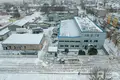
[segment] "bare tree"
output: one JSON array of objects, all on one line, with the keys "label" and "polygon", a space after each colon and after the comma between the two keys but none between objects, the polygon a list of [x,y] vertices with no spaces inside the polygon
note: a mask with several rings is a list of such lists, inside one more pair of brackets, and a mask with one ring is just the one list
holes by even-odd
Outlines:
[{"label": "bare tree", "polygon": [[108,78],[108,73],[109,75],[110,71],[108,68],[104,68],[96,67],[94,68],[90,71],[91,75],[90,73],[90,78],[88,79],[93,80],[112,80],[112,78]]},{"label": "bare tree", "polygon": [[117,32],[115,31],[112,36],[114,40],[115,47],[118,46],[120,38],[120,32]]},{"label": "bare tree", "polygon": [[115,47],[118,46],[120,38],[120,36],[118,36],[115,40]]}]

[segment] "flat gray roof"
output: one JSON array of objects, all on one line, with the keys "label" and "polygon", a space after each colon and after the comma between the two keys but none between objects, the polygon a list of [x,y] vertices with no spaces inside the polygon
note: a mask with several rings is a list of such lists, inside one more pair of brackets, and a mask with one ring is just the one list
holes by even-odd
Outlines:
[{"label": "flat gray roof", "polygon": [[74,20],[63,20],[62,22],[61,20],[60,31],[60,35],[58,36],[64,36],[71,37],[80,36],[80,33],[78,27],[75,26],[77,26]]},{"label": "flat gray roof", "polygon": [[41,41],[43,37],[43,34],[13,34],[5,40],[2,44],[40,44]]},{"label": "flat gray roof", "polygon": [[15,21],[12,25],[22,26],[29,22],[34,22],[34,20],[36,17],[40,17],[40,12],[35,12],[35,13],[29,16],[27,16],[19,20]]}]

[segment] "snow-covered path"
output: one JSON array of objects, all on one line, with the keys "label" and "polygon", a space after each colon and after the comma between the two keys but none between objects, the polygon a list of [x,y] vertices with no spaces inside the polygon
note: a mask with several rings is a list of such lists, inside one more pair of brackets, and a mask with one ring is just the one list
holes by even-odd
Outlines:
[{"label": "snow-covered path", "polygon": [[85,75],[69,74],[0,74],[0,80],[89,80],[87,76]]}]

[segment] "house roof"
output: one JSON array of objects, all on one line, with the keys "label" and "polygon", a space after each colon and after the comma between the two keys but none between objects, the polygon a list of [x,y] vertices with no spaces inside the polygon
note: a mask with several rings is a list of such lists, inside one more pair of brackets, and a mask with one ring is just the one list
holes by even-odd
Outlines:
[{"label": "house roof", "polygon": [[22,26],[29,22],[34,22],[35,18],[40,16],[40,13],[39,12],[35,12],[35,13],[29,16],[27,16],[22,19],[15,21],[12,25]]},{"label": "house roof", "polygon": [[10,30],[7,28],[4,29],[0,31],[0,35],[3,35],[9,32]]}]

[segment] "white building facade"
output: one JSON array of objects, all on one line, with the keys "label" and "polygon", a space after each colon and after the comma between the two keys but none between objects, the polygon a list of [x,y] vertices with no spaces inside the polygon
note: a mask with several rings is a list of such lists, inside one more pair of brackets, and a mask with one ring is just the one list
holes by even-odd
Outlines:
[{"label": "white building facade", "polygon": [[58,39],[59,40],[58,45],[58,49],[60,50],[67,49],[65,48],[70,49],[72,50],[73,49],[80,50],[78,49],[88,48],[89,46],[93,46],[97,48],[98,49],[102,48],[103,45],[106,37],[106,32],[104,32],[101,28],[96,25],[87,17],[76,17],[72,20],[67,20],[61,21],[59,34]]}]

